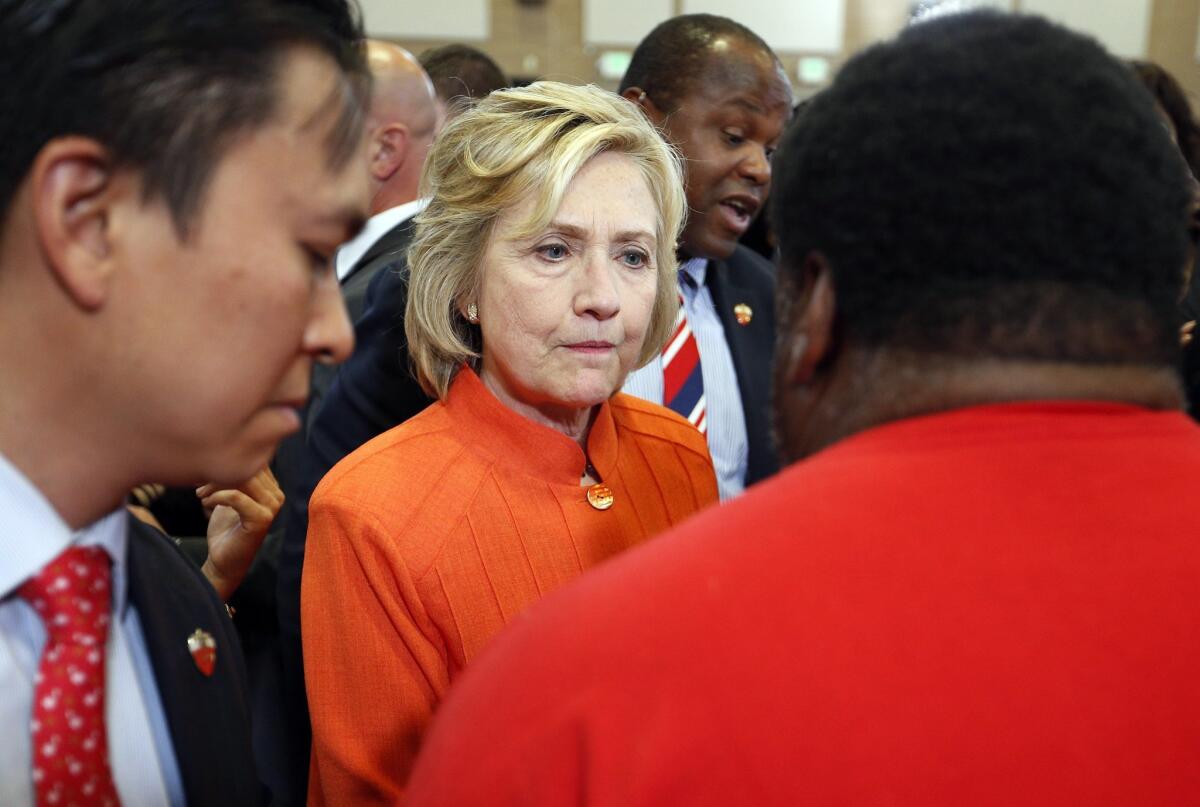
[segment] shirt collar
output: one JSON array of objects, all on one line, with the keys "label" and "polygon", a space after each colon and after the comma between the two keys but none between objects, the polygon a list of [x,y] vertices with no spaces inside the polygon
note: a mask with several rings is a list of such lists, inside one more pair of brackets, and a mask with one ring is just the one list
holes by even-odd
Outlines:
[{"label": "shirt collar", "polygon": [[368,219],[360,233],[338,249],[335,260],[338,279],[342,280],[375,243],[385,234],[400,224],[421,212],[429,203],[429,198],[420,198],[380,212]]},{"label": "shirt collar", "polygon": [[0,453],[0,600],[9,597],[17,588],[70,546],[99,546],[108,553],[112,562],[112,586],[114,610],[119,615],[123,613],[127,598],[126,557],[128,516],[123,506],[80,530],[72,531],[38,489]]},{"label": "shirt collar", "polygon": [[703,258],[691,258],[684,262],[679,267],[679,273],[686,274],[695,282],[696,289],[704,286],[706,277],[707,259]]}]

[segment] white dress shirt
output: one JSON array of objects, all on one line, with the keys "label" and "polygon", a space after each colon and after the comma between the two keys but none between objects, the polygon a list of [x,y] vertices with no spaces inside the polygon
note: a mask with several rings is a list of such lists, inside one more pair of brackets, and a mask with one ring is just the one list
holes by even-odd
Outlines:
[{"label": "white dress shirt", "polygon": [[[717,478],[720,500],[725,501],[743,492],[748,464],[748,436],[739,384],[723,326],[709,290],[705,284],[707,259],[691,259],[680,266],[680,274],[686,273],[694,283],[679,283],[689,325],[696,339],[700,357],[705,399],[707,426],[706,437]],[[663,367],[661,354],[627,377],[623,392],[661,405],[663,401]]]},{"label": "white dress shirt", "polygon": [[106,647],[106,692],[105,713],[111,766],[118,795],[125,805],[185,805],[182,784],[168,728],[137,613],[127,600],[127,571],[128,513],[122,508],[79,531],[71,531],[40,492],[4,456],[0,454],[0,732],[0,806],[21,807],[35,804],[32,776],[31,724],[34,680],[47,637],[40,616],[16,593],[20,586],[71,545],[102,547],[112,559],[112,617]]},{"label": "white dress shirt", "polygon": [[420,198],[383,211],[369,218],[360,233],[337,250],[335,261],[336,271],[339,282],[345,279],[349,272],[376,242],[390,230],[421,212],[428,204],[428,198]]}]

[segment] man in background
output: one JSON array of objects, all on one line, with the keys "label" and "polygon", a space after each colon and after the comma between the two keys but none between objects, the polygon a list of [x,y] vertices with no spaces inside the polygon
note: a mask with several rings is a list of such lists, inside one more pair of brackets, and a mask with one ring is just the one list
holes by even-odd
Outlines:
[{"label": "man in background", "polygon": [[425,157],[441,125],[442,117],[431,81],[415,58],[406,50],[394,44],[373,40],[368,42],[367,55],[374,82],[370,116],[367,123],[367,159],[371,182],[370,217],[359,235],[342,246],[337,253],[337,272],[352,323],[361,316],[366,289],[375,275],[405,251],[412,235],[412,219],[423,206],[418,197],[418,186]]},{"label": "man in background", "polygon": [[368,84],[359,26],[342,0],[199,0],[183,5],[165,0],[11,0],[0,5],[0,72],[7,82],[0,102],[0,426],[0,792],[2,804],[255,804],[263,800],[252,754],[245,675],[238,640],[218,595],[166,536],[131,519],[122,505],[128,490],[148,478],[167,484],[240,484],[265,465],[281,439],[299,428],[312,363],[345,359],[353,340],[331,267],[332,252],[361,226],[366,187],[358,156]]},{"label": "man in background", "polygon": [[451,44],[442,47],[429,49],[420,54],[419,60],[433,82],[435,90],[448,118],[454,117],[471,103],[486,96],[496,89],[501,89],[509,86],[509,80],[491,57],[479,50],[463,44]]},{"label": "man in background", "polygon": [[723,501],[778,469],[768,419],[769,371],[774,342],[774,266],[738,242],[766,202],[772,177],[771,158],[791,112],[792,90],[777,57],[760,37],[733,20],[706,14],[678,16],[659,25],[637,46],[619,91],[642,109],[684,156],[689,213],[679,248],[682,309],[676,333],[661,357],[630,375],[623,391],[671,407],[706,433]]},{"label": "man in background", "polygon": [[1200,551],[1190,527],[1199,520],[1200,430],[1180,410],[1177,299],[1188,255],[1186,167],[1133,74],[1093,41],[1042,20],[991,12],[941,17],[855,57],[805,111],[781,145],[771,208],[781,250],[774,421],[789,469],[745,496],[625,555],[538,604],[472,666],[445,703],[411,781],[410,804],[1191,804],[1200,792],[1194,750],[1200,743],[1196,594]]}]

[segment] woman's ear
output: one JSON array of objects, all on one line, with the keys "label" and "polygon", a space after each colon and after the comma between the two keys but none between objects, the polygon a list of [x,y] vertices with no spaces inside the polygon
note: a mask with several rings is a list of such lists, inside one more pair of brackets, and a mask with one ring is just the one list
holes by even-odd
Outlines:
[{"label": "woman's ear", "polygon": [[110,156],[104,147],[89,138],[73,136],[51,140],[39,153],[30,171],[31,200],[36,229],[47,265],[60,286],[79,308],[97,310],[106,302],[113,268],[110,222],[115,193],[114,172]]}]

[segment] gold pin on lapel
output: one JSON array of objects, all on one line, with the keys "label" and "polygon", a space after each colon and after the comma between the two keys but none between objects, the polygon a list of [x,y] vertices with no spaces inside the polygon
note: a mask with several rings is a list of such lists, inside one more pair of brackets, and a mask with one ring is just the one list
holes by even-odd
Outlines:
[{"label": "gold pin on lapel", "polygon": [[753,315],[753,310],[747,303],[739,303],[735,305],[733,310],[737,323],[742,326],[746,326],[752,321]]},{"label": "gold pin on lapel", "polygon": [[197,667],[206,677],[211,677],[215,667],[216,645],[214,637],[206,631],[198,628],[187,639],[188,648]]}]

